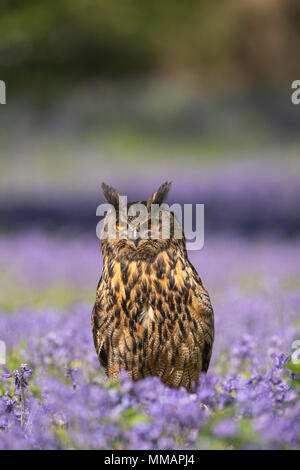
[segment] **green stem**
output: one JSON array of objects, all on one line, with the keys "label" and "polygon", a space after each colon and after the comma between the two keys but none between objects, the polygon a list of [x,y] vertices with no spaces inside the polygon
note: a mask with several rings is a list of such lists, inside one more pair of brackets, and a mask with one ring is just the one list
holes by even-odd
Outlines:
[{"label": "green stem", "polygon": [[25,407],[25,396],[23,387],[21,385],[21,426],[25,425],[24,424]]}]

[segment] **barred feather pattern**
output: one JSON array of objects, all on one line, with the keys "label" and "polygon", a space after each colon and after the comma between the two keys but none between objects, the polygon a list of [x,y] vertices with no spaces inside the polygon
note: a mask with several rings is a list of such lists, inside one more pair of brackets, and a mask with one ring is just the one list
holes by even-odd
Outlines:
[{"label": "barred feather pattern", "polygon": [[160,377],[167,386],[178,388],[182,386],[191,392],[198,383],[200,372],[206,372],[209,366],[214,338],[214,316],[208,292],[204,288],[198,274],[188,259],[184,244],[171,242],[167,249],[160,252],[150,260],[146,258],[135,259],[114,253],[104,244],[103,251],[103,271],[98,286],[92,317],[92,326],[94,342],[99,361],[110,379],[117,380],[120,371],[125,370],[135,380],[151,375]]}]

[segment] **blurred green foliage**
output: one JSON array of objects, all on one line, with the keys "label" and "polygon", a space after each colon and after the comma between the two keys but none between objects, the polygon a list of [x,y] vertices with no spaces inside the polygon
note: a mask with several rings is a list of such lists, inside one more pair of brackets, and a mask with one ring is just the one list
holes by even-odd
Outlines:
[{"label": "blurred green foliage", "polygon": [[30,89],[46,94],[53,90],[96,76],[124,79],[129,76],[156,74],[177,75],[206,85],[219,86],[227,85],[236,86],[278,85],[296,78],[300,71],[297,51],[300,44],[300,4],[298,0],[228,0],[185,0],[184,2],[149,0],[67,0],[55,2],[48,0],[2,0],[0,7],[0,77],[8,82],[11,89]]}]

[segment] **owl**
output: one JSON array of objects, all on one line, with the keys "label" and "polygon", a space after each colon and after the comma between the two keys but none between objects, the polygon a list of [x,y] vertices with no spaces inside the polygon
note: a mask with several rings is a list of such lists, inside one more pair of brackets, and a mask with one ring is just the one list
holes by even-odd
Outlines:
[{"label": "owl", "polygon": [[[115,237],[104,237],[101,241],[103,260],[103,271],[97,288],[96,299],[92,315],[92,327],[94,343],[99,361],[110,379],[117,381],[120,371],[126,371],[134,381],[150,375],[159,377],[165,385],[176,388],[185,387],[190,393],[198,385],[199,373],[208,371],[214,338],[214,316],[209,295],[205,289],[198,274],[188,258],[183,230],[180,224],[181,237],[174,236],[175,226],[179,221],[169,209],[162,209],[154,220],[151,210],[152,205],[163,205],[171,187],[171,183],[165,183],[146,201],[128,204],[125,209],[129,210],[132,204],[144,204],[144,219],[139,222],[139,235],[136,227],[131,230],[132,216],[123,221],[120,210],[119,195],[117,191],[103,183],[102,187],[105,198],[115,211],[108,210],[104,220],[104,225],[114,229]],[[170,223],[170,237],[163,237],[163,213],[167,211]],[[157,237],[149,236],[156,230]]]}]

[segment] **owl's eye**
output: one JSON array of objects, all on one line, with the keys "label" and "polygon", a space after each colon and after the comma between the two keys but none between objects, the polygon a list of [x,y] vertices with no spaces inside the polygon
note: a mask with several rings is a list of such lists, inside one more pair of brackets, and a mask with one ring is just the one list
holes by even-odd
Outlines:
[{"label": "owl's eye", "polygon": [[116,227],[118,231],[122,231],[126,229],[127,225],[126,224],[121,222],[117,222],[116,225]]}]

